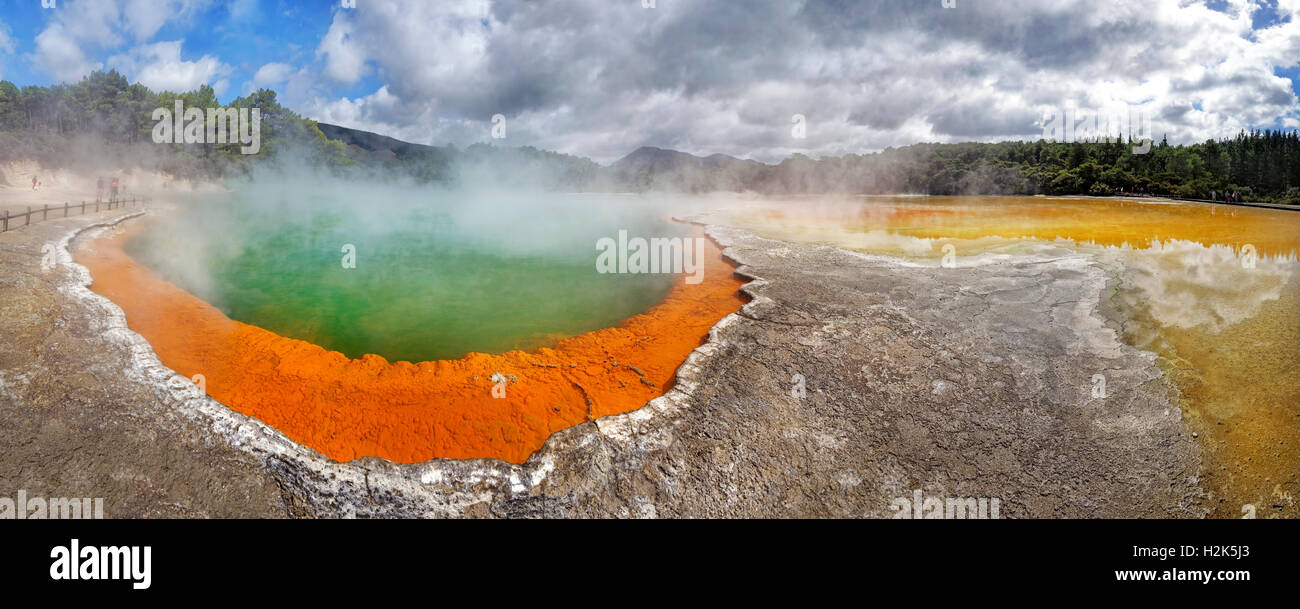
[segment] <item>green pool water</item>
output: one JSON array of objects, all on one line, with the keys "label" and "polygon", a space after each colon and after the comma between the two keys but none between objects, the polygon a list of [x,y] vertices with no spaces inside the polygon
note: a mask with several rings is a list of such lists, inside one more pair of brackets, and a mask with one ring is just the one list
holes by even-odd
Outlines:
[{"label": "green pool water", "polygon": [[[532,350],[584,332],[610,327],[659,303],[673,286],[673,276],[664,274],[599,274],[595,268],[596,241],[622,230],[645,236],[683,236],[687,228],[663,219],[663,213],[630,199],[573,195],[457,194],[401,191],[356,193],[310,188],[196,199],[156,222],[126,245],[127,253],[171,281],[220,308],[228,317],[355,357],[373,352],[395,362],[458,358],[470,352],[501,353],[513,349]],[[355,268],[344,268],[346,245],[355,247]]]}]

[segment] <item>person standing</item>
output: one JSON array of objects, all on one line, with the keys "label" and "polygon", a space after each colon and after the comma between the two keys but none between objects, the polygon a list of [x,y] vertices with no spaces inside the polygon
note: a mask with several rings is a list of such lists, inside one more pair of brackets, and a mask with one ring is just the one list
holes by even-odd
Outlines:
[{"label": "person standing", "polygon": [[118,190],[118,180],[115,176],[111,181],[110,190],[110,202],[116,201]]},{"label": "person standing", "polygon": [[33,191],[37,190],[38,180],[36,175],[33,175],[32,182],[32,189]]},{"label": "person standing", "polygon": [[96,184],[97,190],[96,201],[98,202],[102,201],[103,192],[104,188],[104,181],[101,175],[97,180]]}]

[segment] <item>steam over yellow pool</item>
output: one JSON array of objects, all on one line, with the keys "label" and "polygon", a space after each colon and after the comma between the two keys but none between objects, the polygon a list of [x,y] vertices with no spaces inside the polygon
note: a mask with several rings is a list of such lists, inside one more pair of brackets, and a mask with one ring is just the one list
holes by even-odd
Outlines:
[{"label": "steam over yellow pool", "polygon": [[1188,424],[1205,451],[1207,500],[1216,517],[1295,515],[1300,487],[1300,306],[1300,211],[1152,200],[1022,197],[860,197],[833,200],[799,198],[716,212],[713,220],[741,227],[771,238],[832,245],[865,252],[923,259],[949,257],[976,264],[980,256],[1031,251],[1047,242],[1091,253],[1116,282],[1107,307],[1117,312],[1127,342],[1158,354],[1161,367],[1180,390]]}]

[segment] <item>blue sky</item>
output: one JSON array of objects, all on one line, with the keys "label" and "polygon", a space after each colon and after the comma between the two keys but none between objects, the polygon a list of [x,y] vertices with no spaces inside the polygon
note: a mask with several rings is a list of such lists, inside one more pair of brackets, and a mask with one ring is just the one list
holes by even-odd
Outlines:
[{"label": "blue sky", "polygon": [[[1278,12],[1278,0],[1269,0],[1258,3],[1259,8],[1252,16],[1252,30],[1261,30],[1282,24],[1291,18]],[[1300,96],[1300,66],[1295,66],[1288,68],[1279,68],[1275,70],[1276,74],[1291,81],[1293,92]],[[1215,10],[1226,13],[1231,12],[1226,0],[1219,0],[1207,3],[1209,7]],[[1266,127],[1278,127],[1281,125],[1276,123]]]},{"label": "blue sky", "polygon": [[[255,73],[265,64],[275,62],[306,67],[314,63],[316,47],[330,26],[339,0],[233,0],[227,1],[192,2],[175,18],[167,20],[143,42],[182,41],[180,60],[194,61],[206,56],[217,58],[228,70],[205,83],[211,86],[224,79],[228,84],[221,98],[224,103],[251,90]],[[22,85],[50,85],[60,81],[59,75],[45,69],[29,56],[36,52],[36,38],[60,18],[59,11],[77,11],[79,4],[104,0],[57,0],[54,8],[43,8],[39,0],[0,0],[0,31],[7,30],[16,48],[14,53],[0,53],[0,77]],[[125,37],[123,43],[116,45],[84,45],[87,58],[106,69],[115,67],[110,60],[137,42],[119,21],[113,29]],[[371,92],[379,87],[373,76],[349,86],[333,86],[330,91],[339,96],[358,95]],[[163,1],[153,3],[161,12],[179,5]]]},{"label": "blue sky", "polygon": [[[951,10],[932,0],[660,0],[649,10],[638,0],[356,0],[357,8],[342,8],[340,0],[58,0],[54,8],[42,8],[40,0],[0,0],[0,78],[24,85],[76,80],[95,68],[113,68],[155,89],[212,85],[226,102],[260,85],[278,90],[282,103],[310,118],[370,130],[418,143],[463,145],[486,139],[496,113],[508,119],[508,145],[530,145],[609,161],[643,145],[771,160],[796,152],[814,156],[862,152],[926,141],[1037,139],[1045,115],[1067,108],[1141,107],[1157,132],[1180,144],[1228,135],[1244,128],[1300,127],[1300,0],[959,0]],[[806,117],[806,138],[794,138],[790,126],[794,115]]]}]

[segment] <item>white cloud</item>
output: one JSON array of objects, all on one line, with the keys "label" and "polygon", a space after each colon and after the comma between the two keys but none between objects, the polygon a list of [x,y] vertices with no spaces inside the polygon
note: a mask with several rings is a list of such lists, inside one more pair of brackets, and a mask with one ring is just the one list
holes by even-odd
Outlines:
[{"label": "white cloud", "polygon": [[284,63],[276,63],[272,62],[264,65],[257,70],[252,81],[254,88],[270,87],[285,82],[288,78],[293,68],[291,65]]},{"label": "white cloud", "polygon": [[119,35],[123,32],[120,2],[114,0],[102,1],[78,1],[66,0],[55,10],[53,19],[48,29],[58,26],[70,40],[81,46],[92,48],[109,48],[122,44],[124,39]]},{"label": "white cloud", "polygon": [[10,34],[8,28],[3,21],[0,21],[0,53],[6,53],[11,54],[15,52],[16,48],[16,43]]},{"label": "white cloud", "polygon": [[[510,119],[510,144],[529,144],[609,161],[643,144],[775,160],[797,151],[814,156],[868,151],[920,141],[1037,139],[1047,112],[1070,106],[1102,110],[1118,102],[1143,106],[1152,119],[1156,139],[1165,133],[1173,143],[1191,142],[1277,122],[1294,125],[1300,114],[1292,83],[1274,72],[1300,62],[1300,0],[1280,0],[1277,11],[1292,19],[1252,32],[1253,0],[1233,0],[1225,12],[1188,0],[1043,2],[1032,0],[960,3],[955,10],[912,0],[853,2],[766,0],[732,3],[679,0],[651,9],[612,7],[604,0],[571,0],[560,6],[515,0],[447,2],[398,0],[361,11],[338,11],[316,51],[332,80],[355,85],[373,65],[384,87],[362,99],[316,99],[302,105],[309,115],[424,143],[485,141],[489,117],[500,112]],[[795,141],[789,134],[792,114],[808,116],[808,139]]]},{"label": "white cloud", "polygon": [[221,78],[230,72],[230,68],[211,56],[206,55],[194,61],[181,60],[182,40],[137,46],[125,54],[110,56],[108,64],[122,72],[128,79],[145,85],[152,89],[179,92],[189,91],[203,84],[215,86],[220,83],[223,90],[216,93],[221,94],[228,84]]},{"label": "white cloud", "polygon": [[395,134],[394,137],[415,139],[406,141],[420,141],[420,134],[411,129],[411,125],[405,121],[387,122],[374,117],[402,114],[396,109],[401,102],[389,92],[388,87],[384,86],[369,96],[355,99],[344,98],[331,101],[315,98],[305,104],[311,113],[326,123],[352,126],[361,129]]},{"label": "white cloud", "polygon": [[[1142,104],[1152,118],[1155,134],[1183,144],[1256,126],[1300,124],[1300,100],[1278,70],[1300,65],[1300,0],[1276,0],[1280,23],[1252,31],[1257,0],[1231,0],[1222,12],[1199,0],[971,1],[949,10],[927,1],[748,0],[744,3],[676,0],[645,10],[635,1],[575,0],[541,3],[524,0],[393,0],[365,3],[364,10],[335,9],[328,29],[304,62],[265,62],[239,89],[276,88],[283,102],[315,117],[423,143],[486,141],[492,115],[502,113],[510,120],[508,145],[528,144],[609,161],[643,144],[772,160],[797,152],[815,156],[869,151],[921,141],[1032,139],[1041,136],[1043,116],[1066,107],[1105,108],[1115,103]],[[32,62],[57,80],[74,81],[94,69],[108,52],[116,52],[106,63],[153,88],[187,90],[206,82],[225,91],[235,70],[212,55],[182,60],[183,41],[145,43],[174,24],[187,25],[214,0],[66,0],[35,40]],[[259,17],[257,0],[237,0],[226,8],[232,20]],[[373,94],[339,99],[327,94],[331,87],[362,84]],[[792,139],[789,118],[796,113],[808,117],[808,139]],[[17,46],[0,30],[0,54]]]},{"label": "white cloud", "polygon": [[17,46],[15,41],[10,35],[7,26],[0,20],[0,78],[3,78],[5,65],[3,56],[7,54],[13,54],[16,50]]},{"label": "white cloud", "polygon": [[169,22],[187,24],[202,11],[212,5],[213,0],[61,0],[49,24],[36,38],[34,60],[38,67],[59,81],[66,82],[78,80],[92,71],[104,67],[101,63],[89,59],[88,52],[116,49],[126,43],[128,37],[138,43],[150,38]]},{"label": "white cloud", "polygon": [[352,43],[350,21],[344,17],[344,13],[338,13],[326,34],[323,38],[317,50],[317,57],[325,57],[325,74],[331,79],[346,84],[354,84],[365,75],[365,60],[359,48]]},{"label": "white cloud", "polygon": [[87,74],[102,67],[101,63],[91,61],[85,54],[74,38],[67,33],[61,24],[55,23],[48,27],[35,38],[35,62],[41,69],[59,81],[64,82],[76,81]]},{"label": "white cloud", "polygon": [[152,37],[169,21],[187,23],[196,15],[213,5],[213,0],[118,0],[114,2],[104,2],[104,0],[94,0],[107,4],[119,4],[124,26],[132,35],[136,42],[142,42]]}]

